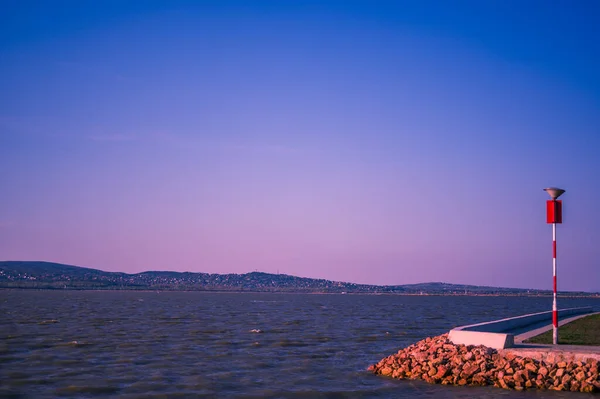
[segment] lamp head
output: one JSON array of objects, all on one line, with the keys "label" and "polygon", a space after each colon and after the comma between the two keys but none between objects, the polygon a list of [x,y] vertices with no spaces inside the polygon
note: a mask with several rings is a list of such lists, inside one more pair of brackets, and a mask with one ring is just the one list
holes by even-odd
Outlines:
[{"label": "lamp head", "polygon": [[544,191],[545,191],[551,196],[552,200],[555,200],[562,195],[565,191],[566,190],[554,187],[548,187],[550,188],[545,188]]}]

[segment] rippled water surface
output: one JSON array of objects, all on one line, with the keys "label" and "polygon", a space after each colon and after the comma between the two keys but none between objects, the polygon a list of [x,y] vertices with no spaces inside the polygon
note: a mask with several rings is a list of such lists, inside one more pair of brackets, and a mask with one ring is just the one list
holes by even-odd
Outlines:
[{"label": "rippled water surface", "polygon": [[[369,365],[425,337],[444,333],[454,326],[545,310],[552,304],[549,298],[358,295],[277,294],[170,292],[22,291],[0,291],[0,397],[29,398],[74,397],[112,397],[135,398],[164,397],[281,397],[286,398],[403,397],[460,398],[483,397],[512,397],[559,398],[561,394],[533,391],[520,393],[491,388],[435,386],[420,382],[398,381],[370,374],[366,369]],[[593,305],[598,310],[600,301],[592,299],[561,299],[561,307]]]}]

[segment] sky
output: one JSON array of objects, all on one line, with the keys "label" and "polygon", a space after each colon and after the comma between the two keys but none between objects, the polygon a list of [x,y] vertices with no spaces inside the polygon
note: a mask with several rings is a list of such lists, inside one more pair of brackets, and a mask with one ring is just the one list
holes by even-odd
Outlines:
[{"label": "sky", "polygon": [[129,273],[156,270],[226,273],[264,272],[369,284],[401,284],[437,282],[545,289],[552,289],[552,231],[545,218],[546,186],[563,187],[564,222],[557,228],[558,290],[600,291],[600,217],[597,188],[600,164],[600,3],[593,1],[465,1],[279,0],[229,1],[58,1],[3,0],[0,21],[0,260],[41,260]]}]

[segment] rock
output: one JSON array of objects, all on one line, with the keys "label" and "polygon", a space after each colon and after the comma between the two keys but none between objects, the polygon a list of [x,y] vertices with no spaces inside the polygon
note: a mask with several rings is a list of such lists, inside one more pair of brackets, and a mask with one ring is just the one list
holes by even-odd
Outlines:
[{"label": "rock", "polygon": [[543,376],[547,376],[549,372],[547,368],[546,367],[543,367],[539,368],[539,372],[538,370],[539,375]]},{"label": "rock", "polygon": [[581,385],[578,381],[574,380],[570,385],[570,391],[575,392],[579,391]]},{"label": "rock", "polygon": [[380,372],[381,375],[387,376],[391,375],[393,371],[391,367],[385,367],[381,369]]},{"label": "rock", "polygon": [[392,378],[402,379],[404,378],[406,374],[403,368],[398,368],[392,372]]},{"label": "rock", "polygon": [[476,365],[465,365],[460,375],[463,378],[469,378],[473,376],[478,370],[479,372],[479,367]]},{"label": "rock", "polygon": [[477,374],[472,377],[472,379],[471,384],[474,385],[480,386],[484,386],[488,384],[487,379],[486,377],[480,374]]},{"label": "rock", "polygon": [[547,388],[544,381],[542,380],[537,380],[535,381],[535,385],[538,389],[542,390],[547,389]]},{"label": "rock", "polygon": [[596,390],[595,386],[586,382],[583,382],[581,385],[579,390],[582,392],[591,393],[595,392]]},{"label": "rock", "polygon": [[527,380],[535,380],[537,376],[537,374],[532,372],[532,371],[526,369],[522,369],[524,370],[521,370],[522,374],[526,381]]},{"label": "rock", "polygon": [[538,371],[538,367],[533,363],[526,363],[525,366],[526,369],[532,371],[530,372],[537,373]]},{"label": "rock", "polygon": [[568,372],[570,372],[574,370],[575,366],[572,362],[568,362],[570,363],[567,363],[566,368]]},{"label": "rock", "polygon": [[556,392],[557,391],[564,391],[569,390],[562,384],[560,384],[555,387]]},{"label": "rock", "polygon": [[503,379],[499,379],[498,382],[499,386],[504,389],[510,389],[510,388]]},{"label": "rock", "polygon": [[409,374],[411,375],[408,375],[408,378],[413,379],[418,379],[422,378],[423,375],[425,375],[427,374],[423,374],[420,370],[419,372],[414,372],[414,371]]},{"label": "rock", "polygon": [[435,376],[436,379],[442,379],[446,377],[450,374],[449,372],[449,368],[444,366],[439,366],[437,369],[437,373]]},{"label": "rock", "polygon": [[519,370],[515,372],[513,376],[515,383],[523,383],[525,382],[525,378],[521,370]]},{"label": "rock", "polygon": [[424,376],[420,377],[426,382],[431,383],[429,384],[434,384],[436,381],[431,377],[425,374],[422,375]]},{"label": "rock", "polygon": [[426,352],[418,352],[413,355],[413,358],[419,362],[422,362],[427,359],[428,355]]},{"label": "rock", "polygon": [[522,368],[524,364],[524,360],[525,359],[518,357],[514,359],[514,363],[518,366],[520,366],[517,368]]}]

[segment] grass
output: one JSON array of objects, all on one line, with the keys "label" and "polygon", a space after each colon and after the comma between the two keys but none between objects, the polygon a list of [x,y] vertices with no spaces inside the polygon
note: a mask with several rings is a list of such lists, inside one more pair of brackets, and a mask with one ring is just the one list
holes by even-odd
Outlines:
[{"label": "grass", "polygon": [[[568,345],[579,345],[600,346],[600,314],[593,315],[578,319],[563,326],[559,327],[558,333],[559,339],[559,344]],[[524,341],[528,343],[552,344],[552,330],[551,330]]]}]

